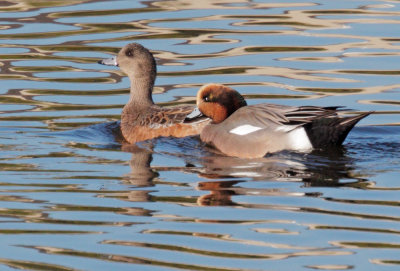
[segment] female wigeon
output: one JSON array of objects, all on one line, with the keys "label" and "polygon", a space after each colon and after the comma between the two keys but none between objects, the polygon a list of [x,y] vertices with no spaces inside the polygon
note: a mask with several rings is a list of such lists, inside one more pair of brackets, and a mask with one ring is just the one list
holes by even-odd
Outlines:
[{"label": "female wigeon", "polygon": [[226,155],[247,158],[253,158],[262,157],[269,153],[277,152],[283,150],[308,151],[314,148],[321,149],[341,145],[350,131],[358,121],[370,114],[370,112],[348,117],[339,117],[337,113],[337,107],[302,106],[298,107],[270,104],[247,105],[245,99],[235,90],[227,86],[216,84],[209,84],[202,87],[197,94],[197,106],[201,113],[211,118],[212,122],[203,129],[200,135],[202,141],[213,146]]},{"label": "female wigeon", "polygon": [[195,121],[185,121],[185,117],[194,110],[194,106],[180,106],[165,108],[154,104],[152,97],[152,92],[157,73],[155,60],[151,52],[140,44],[132,43],[125,46],[121,49],[116,57],[99,61],[100,64],[118,66],[129,78],[131,83],[130,94],[130,99],[124,107],[121,116],[121,132],[127,142],[133,143],[163,136],[182,137],[199,134],[204,126],[210,121],[206,118],[199,119]]}]

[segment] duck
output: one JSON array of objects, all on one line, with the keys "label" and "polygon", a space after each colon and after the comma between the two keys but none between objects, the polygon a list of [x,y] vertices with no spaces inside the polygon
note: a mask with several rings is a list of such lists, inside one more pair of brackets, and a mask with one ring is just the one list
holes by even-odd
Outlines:
[{"label": "duck", "polygon": [[199,135],[201,140],[226,155],[244,158],[258,158],[284,150],[302,152],[309,152],[315,149],[322,150],[341,146],[350,131],[359,121],[373,112],[360,113],[354,116],[344,117],[338,115],[342,107],[296,106],[290,106],[266,103],[253,105],[248,105],[243,96],[237,91],[230,87],[220,84],[211,83],[199,88],[196,99],[197,109],[188,115],[189,119],[200,114],[210,117],[212,121],[205,126]]},{"label": "duck", "polygon": [[131,144],[160,137],[185,137],[199,134],[210,119],[201,116],[197,119],[186,120],[186,116],[193,111],[195,105],[186,105],[171,107],[161,107],[153,102],[152,94],[157,74],[156,62],[152,53],[146,48],[140,44],[136,43],[131,43],[124,46],[115,57],[99,60],[99,64],[114,66],[118,66],[130,79],[130,96],[128,101],[122,110],[121,116],[120,129],[123,137],[127,142]]}]

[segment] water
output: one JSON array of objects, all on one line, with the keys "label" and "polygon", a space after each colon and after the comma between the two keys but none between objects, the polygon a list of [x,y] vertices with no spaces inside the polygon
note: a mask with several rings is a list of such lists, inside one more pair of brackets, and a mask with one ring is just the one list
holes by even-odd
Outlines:
[{"label": "water", "polygon": [[[0,175],[0,270],[354,270],[398,270],[400,263],[399,197],[400,139],[399,115],[400,5],[398,1],[223,1],[27,1],[1,1],[0,40]],[[375,111],[351,132],[342,149],[308,154],[283,152],[260,159],[249,160],[221,156],[202,145],[196,137],[181,139],[157,139],[130,146],[120,144],[117,131],[121,108],[127,102],[129,81],[118,69],[98,65],[97,60],[113,55],[128,42],[138,42],[152,50],[157,59],[159,74],[154,95],[155,102],[164,105],[194,103],[197,90],[203,84],[213,82],[230,85],[245,95],[249,104],[268,102],[296,105],[341,105],[359,112]]]}]

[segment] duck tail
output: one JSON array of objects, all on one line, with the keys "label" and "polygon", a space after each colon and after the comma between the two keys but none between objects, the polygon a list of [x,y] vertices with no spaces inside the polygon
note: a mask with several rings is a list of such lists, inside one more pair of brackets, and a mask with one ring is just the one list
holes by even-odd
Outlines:
[{"label": "duck tail", "polygon": [[341,118],[337,117],[320,118],[306,124],[304,127],[307,133],[314,148],[323,148],[336,147],[342,145],[342,144],[353,127],[362,119],[366,117],[373,112],[365,112],[367,113],[362,113],[355,116]]}]

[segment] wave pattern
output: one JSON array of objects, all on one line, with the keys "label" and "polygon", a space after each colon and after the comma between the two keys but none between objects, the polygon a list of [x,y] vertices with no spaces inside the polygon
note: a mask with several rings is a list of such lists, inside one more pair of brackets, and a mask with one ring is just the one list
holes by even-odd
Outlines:
[{"label": "wave pattern", "polygon": [[[1,4],[0,41],[0,200],[1,270],[329,270],[397,270],[400,263],[399,169],[400,165],[399,79],[400,39],[398,31],[400,5],[394,1],[323,1],[309,2],[289,1],[272,3],[268,1],[224,0],[191,1],[183,0],[134,2],[130,1],[51,1],[7,0]],[[114,55],[127,42],[138,42],[151,49],[157,59],[159,73],[153,99],[163,106],[194,103],[197,90],[203,83],[216,82],[227,84],[239,90],[250,103],[272,102],[293,105],[341,105],[363,112],[373,110],[373,114],[356,127],[343,148],[334,152],[315,152],[308,154],[283,152],[260,159],[246,160],[221,156],[205,146],[195,137],[180,139],[161,138],[131,146],[121,145],[118,130],[121,109],[127,100],[129,81],[119,69],[97,65],[98,59]]]}]

